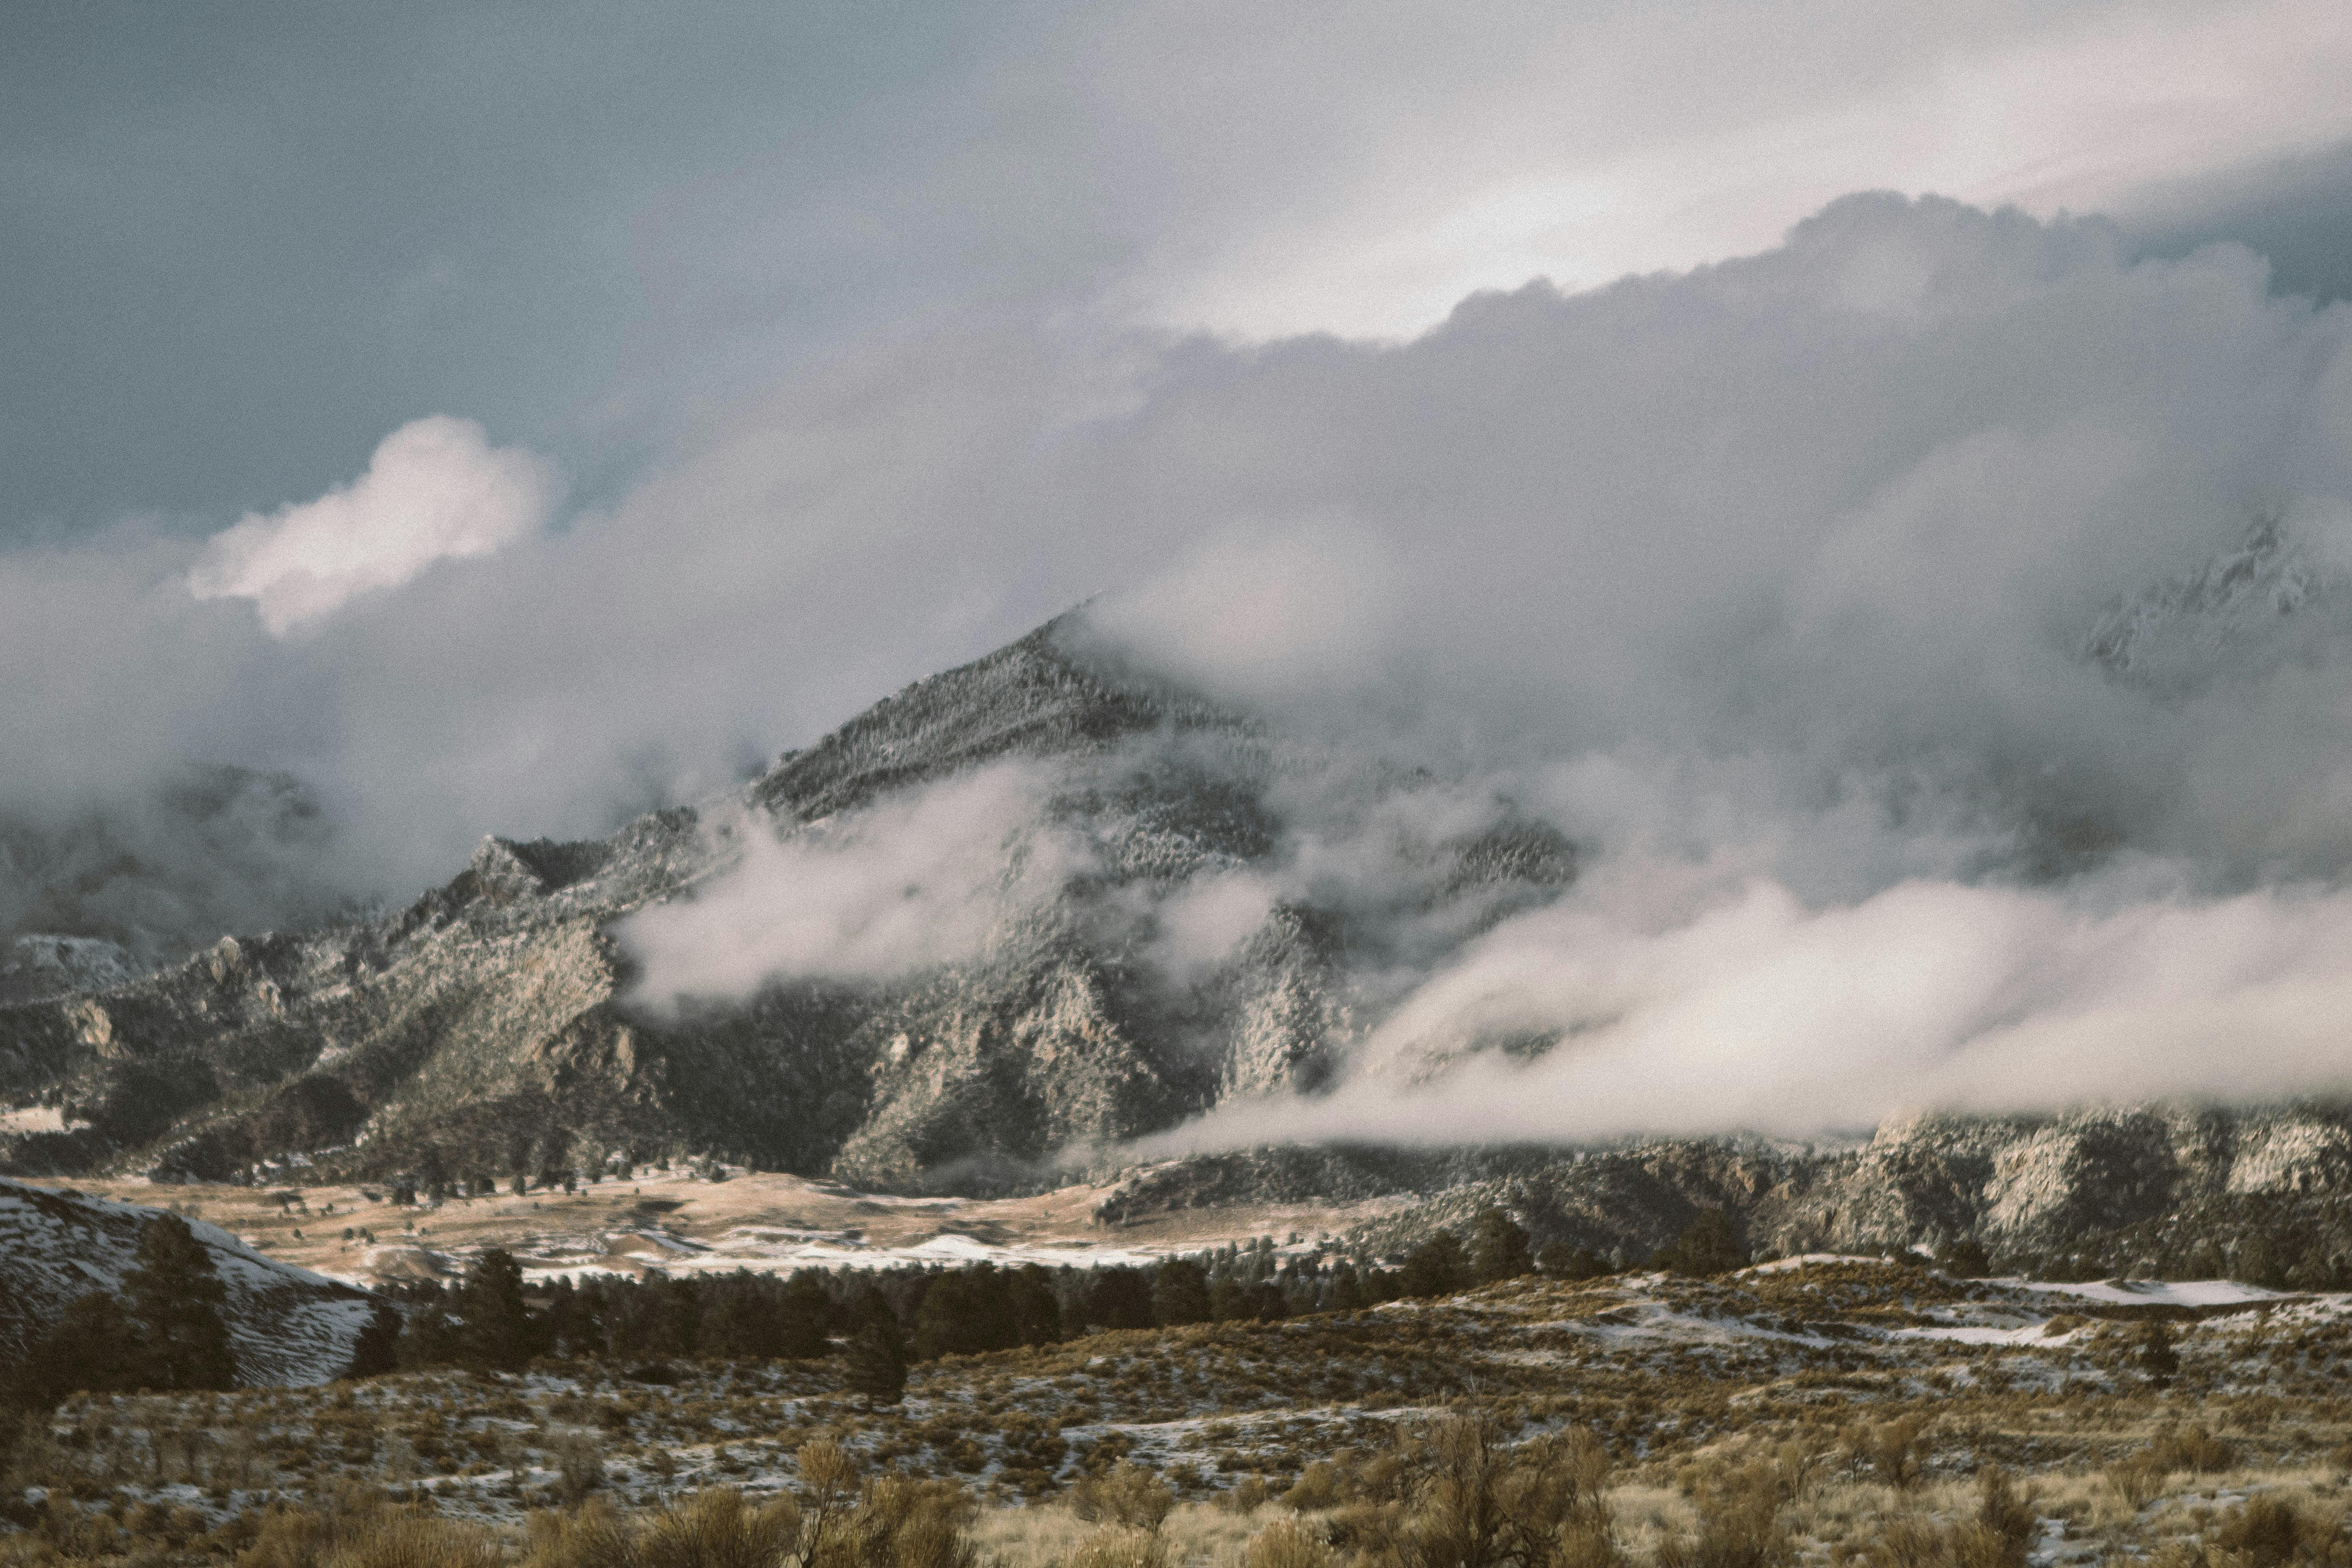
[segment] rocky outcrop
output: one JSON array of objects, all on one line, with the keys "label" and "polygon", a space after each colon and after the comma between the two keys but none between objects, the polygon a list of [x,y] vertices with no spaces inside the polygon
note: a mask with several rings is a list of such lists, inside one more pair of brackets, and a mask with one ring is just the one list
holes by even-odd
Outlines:
[{"label": "rocky outcrop", "polygon": [[1172,1163],[1131,1175],[1102,1204],[1101,1217],[1114,1224],[1195,1203],[1301,1202],[1319,1184],[1349,1199],[1393,1193],[1412,1199],[1360,1237],[1379,1250],[1405,1247],[1437,1226],[1460,1226],[1488,1205],[1512,1210],[1541,1242],[1559,1241],[1635,1262],[1676,1237],[1704,1208],[1722,1209],[1755,1252],[1772,1255],[1943,1247],[1968,1240],[2018,1266],[2085,1274],[2213,1271],[2259,1235],[2283,1271],[2300,1268],[2352,1279],[2352,1106],[2305,1104],[2270,1108],[2151,1107],[2093,1110],[2046,1118],[1918,1117],[1892,1121],[1858,1145],[1827,1149],[1746,1139],[1658,1141],[1580,1152],[1469,1150],[1450,1154],[1330,1152],[1315,1156],[1221,1155]]}]

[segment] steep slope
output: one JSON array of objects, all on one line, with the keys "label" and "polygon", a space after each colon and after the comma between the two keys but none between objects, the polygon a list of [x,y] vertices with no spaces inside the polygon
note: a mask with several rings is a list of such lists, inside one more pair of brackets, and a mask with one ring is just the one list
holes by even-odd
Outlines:
[{"label": "steep slope", "polygon": [[[1061,623],[890,697],[726,799],[649,816],[590,844],[487,840],[458,875],[395,914],[300,933],[228,938],[170,970],[0,1006],[0,1168],[24,1173],[156,1171],[194,1180],[414,1179],[424,1188],[545,1180],[613,1162],[707,1155],[889,1191],[1003,1192],[1052,1183],[1057,1156],[1116,1146],[1237,1097],[1318,1087],[1381,1004],[1384,973],[1425,973],[1499,919],[1553,896],[1578,874],[1577,847],[1504,801],[1422,772],[1298,744],[1091,657]],[[1397,1236],[1504,1201],[1543,1237],[1643,1257],[1707,1206],[1732,1213],[1753,1246],[1784,1251],[1979,1241],[2011,1255],[2129,1267],[2242,1231],[2274,1237],[2294,1267],[2352,1259],[2352,1116],[2313,1106],[2245,1110],[2159,1107],[2042,1117],[1906,1121],[1850,1147],[1799,1148],[1751,1139],[1681,1140],[1584,1151],[1269,1149],[1177,1162],[1132,1173],[1101,1212],[1106,1224],[1175,1206],[1422,1194]],[[977,822],[958,820],[974,885],[950,890],[972,929],[917,925],[892,963],[796,952],[710,988],[665,993],[633,932],[661,911],[719,909],[779,844],[792,854],[771,899],[805,903],[837,868],[927,880],[897,859],[857,861],[877,837],[933,830],[904,809],[996,775],[1012,781]],[[2242,553],[2117,610],[2085,653],[2121,679],[2197,661],[2159,648],[2254,647],[2305,614],[2300,560],[2259,529]],[[1444,1050],[1542,1053],[1559,1038],[1453,1041]],[[1444,1071],[1437,1047],[1402,1068]],[[943,894],[909,885],[909,907]]]},{"label": "steep slope", "polygon": [[[0,1365],[17,1358],[68,1304],[94,1289],[118,1289],[133,1265],[141,1230],[157,1210],[0,1179]],[[377,1311],[375,1300],[357,1289],[265,1257],[224,1231],[197,1220],[189,1229],[209,1256],[227,1293],[225,1307],[240,1381],[248,1384],[303,1384],[331,1381],[349,1368],[357,1338]]]},{"label": "steep slope", "polygon": [[[1283,900],[1249,909],[1215,952],[1168,958],[1169,899],[1265,860],[1281,831],[1265,800],[1328,761],[1273,743],[1243,721],[1088,661],[1056,625],[887,699],[729,799],[653,815],[593,844],[487,840],[459,875],[396,915],[308,932],[225,939],[190,962],[123,985],[0,1007],[0,1100],[48,1120],[0,1141],[0,1168],[36,1173],[153,1168],[201,1179],[240,1179],[295,1158],[321,1173],[451,1184],[554,1173],[609,1160],[705,1153],[895,1188],[1034,1181],[1034,1165],[1066,1148],[1114,1142],[1169,1124],[1229,1094],[1315,1082],[1326,1070],[1347,1010],[1338,954],[1386,941],[1398,911],[1322,909]],[[1025,793],[983,881],[1023,882],[1021,897],[982,886],[991,923],[974,950],[918,956],[890,973],[800,972],[713,997],[646,995],[616,921],[722,886],[761,839],[781,838],[820,857],[868,809],[992,767],[1014,767]],[[1453,941],[1572,877],[1574,851],[1550,829],[1509,820],[1495,807],[1471,830],[1413,848],[1415,908]],[[1415,774],[1381,774],[1369,793],[1418,786]]]}]

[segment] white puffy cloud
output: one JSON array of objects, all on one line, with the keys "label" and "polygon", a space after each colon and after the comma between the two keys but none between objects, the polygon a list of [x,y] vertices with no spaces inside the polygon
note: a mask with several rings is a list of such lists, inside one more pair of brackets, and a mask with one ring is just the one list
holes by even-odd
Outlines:
[{"label": "white puffy cloud", "polygon": [[557,489],[546,462],[522,448],[491,448],[482,426],[471,420],[436,416],[415,420],[388,435],[373,454],[367,471],[350,486],[265,516],[253,513],[212,539],[187,580],[197,599],[250,598],[264,626],[277,637],[332,613],[357,595],[409,583],[436,562],[486,556],[535,532],[545,522]]}]

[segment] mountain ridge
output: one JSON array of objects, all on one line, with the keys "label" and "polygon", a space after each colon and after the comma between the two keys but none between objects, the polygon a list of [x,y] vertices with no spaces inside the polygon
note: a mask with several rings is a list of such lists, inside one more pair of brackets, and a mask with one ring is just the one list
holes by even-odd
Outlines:
[{"label": "mountain ridge", "polygon": [[[1357,1027],[1349,968],[1444,952],[1567,887],[1580,872],[1579,847],[1501,798],[1453,799],[1425,832],[1380,816],[1400,792],[1455,787],[1408,768],[1359,766],[1344,807],[1403,874],[1370,904],[1257,886],[1287,830],[1271,798],[1344,771],[1341,763],[1184,692],[1122,672],[1082,646],[1066,619],[887,698],[722,800],[649,814],[593,842],[486,838],[458,873],[395,912],[304,931],[225,938],[178,965],[108,986],[0,1005],[0,1097],[16,1109],[0,1137],[0,1169],[21,1174],[144,1170],[192,1180],[411,1179],[427,1192],[556,1180],[608,1163],[713,1157],[888,1192],[1010,1193],[1118,1171],[1122,1145],[1241,1097],[1317,1090]],[[1849,1150],[1717,1137],[1534,1151],[1275,1148],[1194,1157],[1133,1172],[1098,1216],[1213,1200],[1419,1194],[1401,1226],[1439,1224],[1474,1200],[1507,1201],[1540,1234],[1636,1257],[1707,1206],[1729,1211],[1755,1246],[1784,1251],[1982,1240],[2042,1256],[2160,1255],[2163,1226],[2252,1215],[2324,1264],[2352,1252],[2338,1210],[2352,1194],[2352,1121],[2338,1106],[2228,1109],[2184,1106],[1894,1122]],[[651,995],[630,918],[726,889],[766,837],[812,857],[853,852],[873,811],[1003,767],[1021,768],[1016,816],[981,824],[979,843],[999,860],[983,941],[884,974],[778,973],[730,995]],[[1256,898],[1201,953],[1167,955],[1178,905],[1202,889]],[[1016,891],[1042,856],[1054,868],[1041,890]]]}]

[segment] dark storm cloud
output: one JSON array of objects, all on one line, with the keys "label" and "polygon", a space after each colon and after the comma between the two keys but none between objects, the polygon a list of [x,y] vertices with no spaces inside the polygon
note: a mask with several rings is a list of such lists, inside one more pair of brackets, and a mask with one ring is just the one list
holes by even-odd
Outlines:
[{"label": "dark storm cloud", "polygon": [[[690,369],[718,338],[781,322],[816,341],[895,304],[855,258],[873,248],[850,220],[862,190],[902,177],[908,144],[955,134],[951,80],[985,50],[965,16],[933,5],[697,5],[692,14],[625,5],[145,5],[103,3],[13,7],[0,70],[0,268],[10,279],[5,377],[0,377],[0,540],[43,523],[76,530],[147,510],[219,515],[303,500],[347,479],[385,432],[419,415],[450,412],[557,449],[594,487],[670,416],[628,389],[710,390]],[[760,198],[823,215],[750,248],[741,216],[701,195],[755,163],[766,178]]]},{"label": "dark storm cloud", "polygon": [[[1374,0],[1337,12],[1232,4],[793,4],[389,5],[40,4],[12,6],[0,77],[0,268],[11,280],[0,366],[0,541],[160,513],[185,532],[310,499],[347,479],[389,431],[428,414],[467,417],[559,460],[584,501],[615,501],[705,404],[731,402],[869,332],[1035,318],[1139,321],[1277,336],[1304,328],[1418,331],[1469,290],[1548,274],[1570,286],[1759,248],[1806,211],[1853,187],[1937,188],[1992,202],[2025,193],[2018,170],[2121,168],[2126,174],[2053,184],[2042,205],[2084,205],[2147,175],[2127,154],[2160,142],[2169,173],[2309,143],[2338,121],[2352,27],[2320,0],[2237,0],[2231,5],[1488,5],[1474,28],[1442,6]],[[2128,82],[2123,93],[2070,94],[2051,83]]]},{"label": "dark storm cloud", "polygon": [[2312,151],[2259,161],[2139,193],[2119,215],[2123,226],[2144,254],[2179,257],[2204,244],[2221,242],[2242,244],[2269,261],[2275,290],[2326,301],[2352,299],[2352,141]]}]

